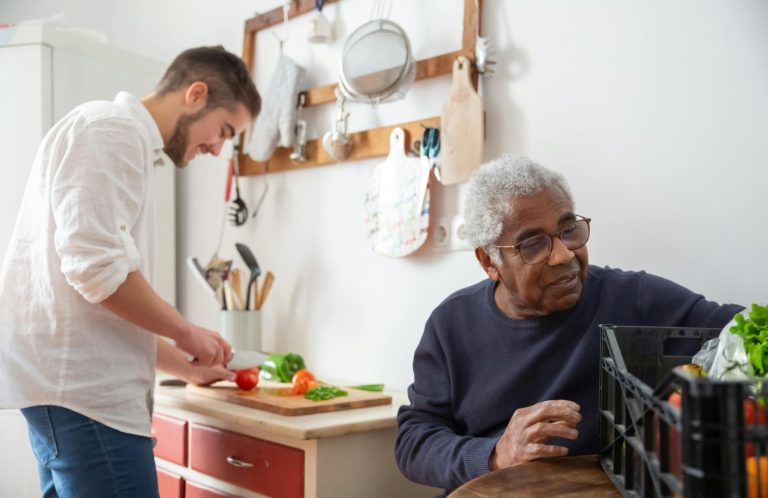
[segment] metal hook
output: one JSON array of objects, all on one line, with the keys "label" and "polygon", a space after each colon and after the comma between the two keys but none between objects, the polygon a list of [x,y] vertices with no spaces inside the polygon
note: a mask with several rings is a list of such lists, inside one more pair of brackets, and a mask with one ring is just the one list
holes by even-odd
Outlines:
[{"label": "metal hook", "polygon": [[288,26],[288,15],[290,7],[290,2],[286,1],[283,5],[283,36],[277,35],[277,27],[272,32],[273,36],[277,39],[279,43],[279,47],[281,55],[282,55],[285,42],[289,39]]},{"label": "metal hook", "polygon": [[293,151],[290,155],[290,160],[297,162],[301,162],[306,160],[306,138],[307,124],[306,120],[302,119],[302,111],[305,104],[305,93],[301,92],[298,97],[297,114],[296,123],[294,129],[294,147]]}]

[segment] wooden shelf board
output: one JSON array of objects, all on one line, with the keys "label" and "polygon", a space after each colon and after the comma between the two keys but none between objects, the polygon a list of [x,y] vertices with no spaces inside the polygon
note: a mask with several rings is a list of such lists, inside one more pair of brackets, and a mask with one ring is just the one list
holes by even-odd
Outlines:
[{"label": "wooden shelf board", "polygon": [[[397,127],[404,128],[408,148],[416,140],[420,140],[422,133],[422,126],[440,127],[440,117],[432,117],[419,120],[352,133],[350,137],[354,146],[346,161],[363,160],[387,155],[389,151],[389,140],[392,130]],[[309,167],[329,165],[335,163],[327,154],[323,148],[321,139],[307,140],[306,149],[307,157],[315,158],[315,161],[294,162],[289,159],[292,148],[277,148],[271,158],[265,162],[254,161],[246,154],[241,154],[239,159],[240,171],[240,176],[249,176],[302,169]]]},{"label": "wooden shelf board", "polygon": [[[257,31],[262,30],[284,22],[283,7],[281,6],[262,14],[258,14],[254,17],[247,20],[245,24],[245,29],[246,35],[255,33]],[[288,14],[288,20],[315,10],[315,5],[314,0],[291,0]],[[325,0],[325,5],[337,2],[339,0]]]},{"label": "wooden shelf board", "polygon": [[[454,60],[458,57],[462,55],[473,61],[475,52],[463,49],[453,52],[444,54],[427,59],[417,61],[416,74],[415,80],[417,81],[443,75],[451,74]],[[310,89],[303,92],[305,95],[305,107],[331,103],[336,100],[335,93],[338,83],[334,83],[323,86]]]},{"label": "wooden shelf board", "polygon": [[[476,31],[484,0],[464,0],[464,13],[462,29],[462,48],[456,51],[417,61],[416,81],[451,73],[454,60],[461,54],[474,63],[475,57]],[[421,125],[439,127],[439,117],[405,123],[349,134],[355,146],[346,161],[366,159],[387,155],[389,148],[389,134],[397,125],[406,131],[407,144],[413,142],[412,136],[419,138],[421,134]],[[295,163],[289,159],[291,149],[277,148],[271,158],[265,162],[254,161],[245,154],[240,154],[241,175],[245,176],[334,164],[322,148],[321,139],[307,141],[306,148],[307,161]],[[254,66],[256,32],[283,22],[283,7],[278,7],[272,10],[249,19],[245,23],[245,34],[243,48],[243,59],[252,71]],[[337,83],[308,89],[305,93],[305,107],[334,102]],[[290,0],[289,19],[309,12],[314,9],[314,0]],[[477,73],[473,67],[472,76],[473,84],[477,89]],[[326,0],[326,4],[333,3],[339,0]]]}]

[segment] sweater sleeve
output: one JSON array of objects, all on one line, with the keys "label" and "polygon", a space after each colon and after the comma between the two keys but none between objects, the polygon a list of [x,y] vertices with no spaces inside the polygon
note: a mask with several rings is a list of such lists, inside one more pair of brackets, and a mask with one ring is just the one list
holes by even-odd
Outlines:
[{"label": "sweater sleeve", "polygon": [[721,305],[715,302],[706,300],[703,296],[669,280],[651,274],[643,273],[640,282],[640,311],[645,323],[656,326],[695,327],[722,327],[730,321],[734,315],[744,309],[743,306],[732,304]]},{"label": "sweater sleeve", "polygon": [[499,437],[474,437],[460,435],[452,414],[450,373],[431,318],[427,323],[423,337],[415,353],[414,362],[414,382],[408,389],[410,405],[401,407],[397,416],[398,430],[395,450],[398,466],[405,476],[414,481],[451,490],[472,479],[490,471],[487,463]]}]

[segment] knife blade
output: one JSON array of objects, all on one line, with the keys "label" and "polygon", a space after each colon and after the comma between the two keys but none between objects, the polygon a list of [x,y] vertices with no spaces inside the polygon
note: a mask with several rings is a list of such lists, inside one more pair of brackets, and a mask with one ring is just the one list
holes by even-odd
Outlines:
[{"label": "knife blade", "polygon": [[235,370],[252,368],[261,366],[268,360],[269,356],[266,354],[258,352],[245,350],[233,350],[231,358],[227,364],[226,368],[230,370]]}]

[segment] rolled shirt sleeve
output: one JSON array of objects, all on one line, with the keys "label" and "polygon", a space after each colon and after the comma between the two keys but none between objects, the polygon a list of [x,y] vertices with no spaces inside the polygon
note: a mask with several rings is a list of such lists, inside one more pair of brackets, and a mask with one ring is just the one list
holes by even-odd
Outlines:
[{"label": "rolled shirt sleeve", "polygon": [[69,284],[90,303],[98,303],[111,296],[125,280],[128,274],[140,268],[141,259],[132,235],[132,229],[142,207],[147,187],[146,157],[147,152],[134,123],[129,120],[95,120],[70,130],[66,150],[59,167],[54,175],[51,201],[55,227],[54,244],[61,261],[61,270]]}]

